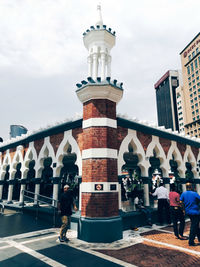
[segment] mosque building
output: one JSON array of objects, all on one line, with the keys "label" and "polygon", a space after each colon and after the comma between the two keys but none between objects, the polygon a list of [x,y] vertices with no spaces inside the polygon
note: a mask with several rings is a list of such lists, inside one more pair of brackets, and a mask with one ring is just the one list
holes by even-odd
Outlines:
[{"label": "mosque building", "polygon": [[[83,33],[83,41],[88,53],[88,77],[77,84],[76,94],[83,106],[83,117],[78,119],[53,126],[36,132],[28,133],[4,142],[0,144],[0,200],[8,205],[14,202],[20,205],[24,202],[24,191],[31,191],[37,201],[38,194],[57,200],[65,182],[72,184],[79,203],[80,215],[78,219],[78,238],[90,242],[112,242],[122,238],[123,230],[131,226],[127,218],[130,213],[129,221],[133,213],[129,212],[134,208],[133,201],[136,194],[140,193],[144,199],[144,204],[151,207],[154,203],[149,194],[152,187],[152,177],[159,173],[168,189],[172,176],[178,182],[181,190],[185,191],[185,184],[188,179],[195,184],[197,192],[200,193],[200,182],[198,170],[200,139],[194,137],[184,136],[163,127],[157,127],[146,123],[128,119],[117,116],[116,108],[119,101],[123,101],[124,84],[111,77],[111,51],[115,44],[116,36],[113,30],[103,23],[100,6],[98,6],[98,21]],[[128,176],[129,185],[125,182]],[[56,203],[52,199],[52,205]]]}]

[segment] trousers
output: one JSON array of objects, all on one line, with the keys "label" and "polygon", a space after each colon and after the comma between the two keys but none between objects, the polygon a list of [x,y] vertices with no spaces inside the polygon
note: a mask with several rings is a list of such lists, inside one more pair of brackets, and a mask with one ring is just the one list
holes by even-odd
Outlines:
[{"label": "trousers", "polygon": [[170,212],[170,208],[169,204],[168,199],[158,199],[158,220],[160,224],[163,224],[163,216],[164,218],[163,214],[165,213],[166,220],[169,225],[171,223]]},{"label": "trousers", "polygon": [[61,217],[62,224],[60,230],[60,238],[64,239],[62,238],[66,237],[67,230],[69,229],[71,220],[71,216],[67,216],[65,215]]},{"label": "trousers", "polygon": [[[172,221],[173,223],[174,235],[178,237],[181,236],[183,236],[184,229],[185,225],[185,221],[184,214],[181,208],[179,207],[175,207],[171,206],[170,209]],[[178,226],[178,222],[180,222],[179,227]]]}]

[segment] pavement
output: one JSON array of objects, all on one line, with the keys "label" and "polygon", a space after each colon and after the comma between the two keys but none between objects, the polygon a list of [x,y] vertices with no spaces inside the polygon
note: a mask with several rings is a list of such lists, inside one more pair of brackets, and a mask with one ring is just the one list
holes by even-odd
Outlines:
[{"label": "pavement", "polygon": [[[32,266],[36,267],[43,266],[92,267],[118,267],[123,266],[127,267],[136,266],[147,267],[151,266],[160,267],[173,267],[177,266],[186,267],[192,266],[193,267],[200,266],[200,246],[196,239],[197,246],[193,247],[188,247],[188,240],[180,240],[175,238],[172,227],[154,225],[151,227],[142,227],[137,231],[128,230],[123,232],[123,239],[109,244],[101,243],[89,243],[77,239],[77,232],[72,230],[68,230],[68,237],[70,241],[66,243],[60,243],[58,240],[59,229],[50,227],[45,223],[41,221],[36,221],[32,216],[15,211],[5,210],[5,214],[0,216],[0,267],[14,266]],[[190,223],[186,222],[185,233],[183,235],[188,236],[189,232]]]}]

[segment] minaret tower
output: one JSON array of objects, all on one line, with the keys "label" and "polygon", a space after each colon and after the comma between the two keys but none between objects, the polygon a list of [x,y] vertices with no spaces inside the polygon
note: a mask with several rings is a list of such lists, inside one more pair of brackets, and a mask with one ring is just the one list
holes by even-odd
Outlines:
[{"label": "minaret tower", "polygon": [[122,238],[122,221],[119,215],[119,188],[117,168],[117,159],[118,155],[117,144],[117,132],[116,105],[121,99],[123,94],[122,83],[118,84],[116,80],[111,81],[111,58],[110,53],[111,49],[115,44],[115,32],[110,28],[103,24],[101,13],[101,7],[97,6],[98,16],[98,20],[95,26],[91,26],[83,35],[84,44],[89,53],[88,60],[88,78],[77,85],[78,89],[76,91],[78,98],[83,104],[83,139],[82,162],[82,183],[80,188],[81,194],[81,216],[79,226],[78,237],[83,240],[90,242],[111,242]]},{"label": "minaret tower", "polygon": [[103,22],[101,12],[101,7],[99,4],[97,7],[98,15],[98,19],[95,26],[91,26],[89,31],[88,29],[84,35],[84,39],[83,37],[84,44],[87,49],[89,53],[88,58],[88,77],[93,77],[91,78],[95,79],[99,76],[103,82],[107,76],[108,77],[112,76],[111,75],[111,60],[110,51],[115,44],[115,32],[111,32],[111,28],[106,29],[106,25],[103,25]]}]

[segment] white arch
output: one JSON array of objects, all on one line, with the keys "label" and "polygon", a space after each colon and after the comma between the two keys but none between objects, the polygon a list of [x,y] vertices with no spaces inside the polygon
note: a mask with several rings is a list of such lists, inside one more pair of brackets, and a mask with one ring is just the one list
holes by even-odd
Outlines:
[{"label": "white arch", "polygon": [[18,163],[21,163],[21,171],[24,167],[23,164],[24,164],[22,152],[23,148],[24,147],[20,145],[20,146],[17,147],[15,154],[13,158],[10,170],[10,179],[14,179],[14,176],[16,172],[16,167]]},{"label": "white arch", "polygon": [[24,167],[22,175],[23,178],[27,178],[27,175],[29,164],[31,160],[35,160],[36,163],[37,161],[37,154],[36,150],[34,146],[34,142],[30,142],[29,145],[29,147],[26,153],[24,160]]},{"label": "white arch", "polygon": [[197,167],[196,163],[197,165],[196,159],[192,151],[190,146],[188,144],[186,147],[186,150],[184,154],[184,162],[187,163],[185,162],[190,162],[192,166],[192,171],[194,175],[195,178],[197,178],[198,174],[197,176],[196,165]]},{"label": "white arch", "polygon": [[150,144],[148,145],[146,153],[146,157],[149,158],[152,156],[153,156],[153,151],[155,148],[157,155],[157,156],[160,160],[161,165],[160,166],[160,167],[163,171],[163,175],[164,177],[168,177],[168,166],[165,153],[159,141],[159,137],[155,136],[152,136],[152,140]]},{"label": "white arch", "polygon": [[125,163],[124,159],[123,158],[124,153],[128,151],[128,145],[132,140],[136,149],[133,151],[139,155],[140,162],[139,160],[138,166],[141,168],[141,173],[143,176],[147,176],[148,172],[149,163],[145,160],[145,153],[143,148],[142,145],[137,137],[136,132],[135,130],[129,129],[128,128],[128,133],[127,135],[122,142],[119,149],[118,158],[118,175],[121,175],[122,167]]},{"label": "white arch", "polygon": [[50,142],[50,137],[48,136],[49,137],[45,137],[43,146],[42,147],[39,154],[38,158],[36,162],[35,168],[36,172],[36,177],[39,178],[41,177],[42,170],[43,168],[43,164],[44,158],[49,157],[51,157],[53,162],[57,162],[56,161],[55,155],[53,147]]},{"label": "white arch", "polygon": [[61,161],[64,154],[65,147],[67,144],[68,142],[71,146],[72,148],[72,151],[71,152],[76,154],[77,156],[76,162],[75,163],[78,167],[79,171],[79,175],[82,175],[82,158],[80,149],[77,142],[73,136],[72,135],[72,130],[70,130],[64,132],[64,137],[57,151],[56,156],[57,167],[55,173],[55,175],[58,175],[59,172],[62,166],[63,166]]},{"label": "white arch", "polygon": [[[9,149],[8,151],[7,149],[5,157],[2,164],[1,174],[0,179],[3,180],[6,172],[6,168],[8,164],[9,165],[11,166],[11,158],[9,153]],[[10,173],[10,170],[9,171]]]},{"label": "white arch", "polygon": [[178,169],[177,169],[179,172],[179,176],[181,177],[185,177],[185,167],[183,159],[181,154],[177,146],[177,144],[174,140],[173,142],[172,140],[170,148],[168,152],[167,157],[168,169],[170,169],[170,165],[169,162],[172,158],[172,155],[176,156],[175,157],[175,159],[178,164]]}]

